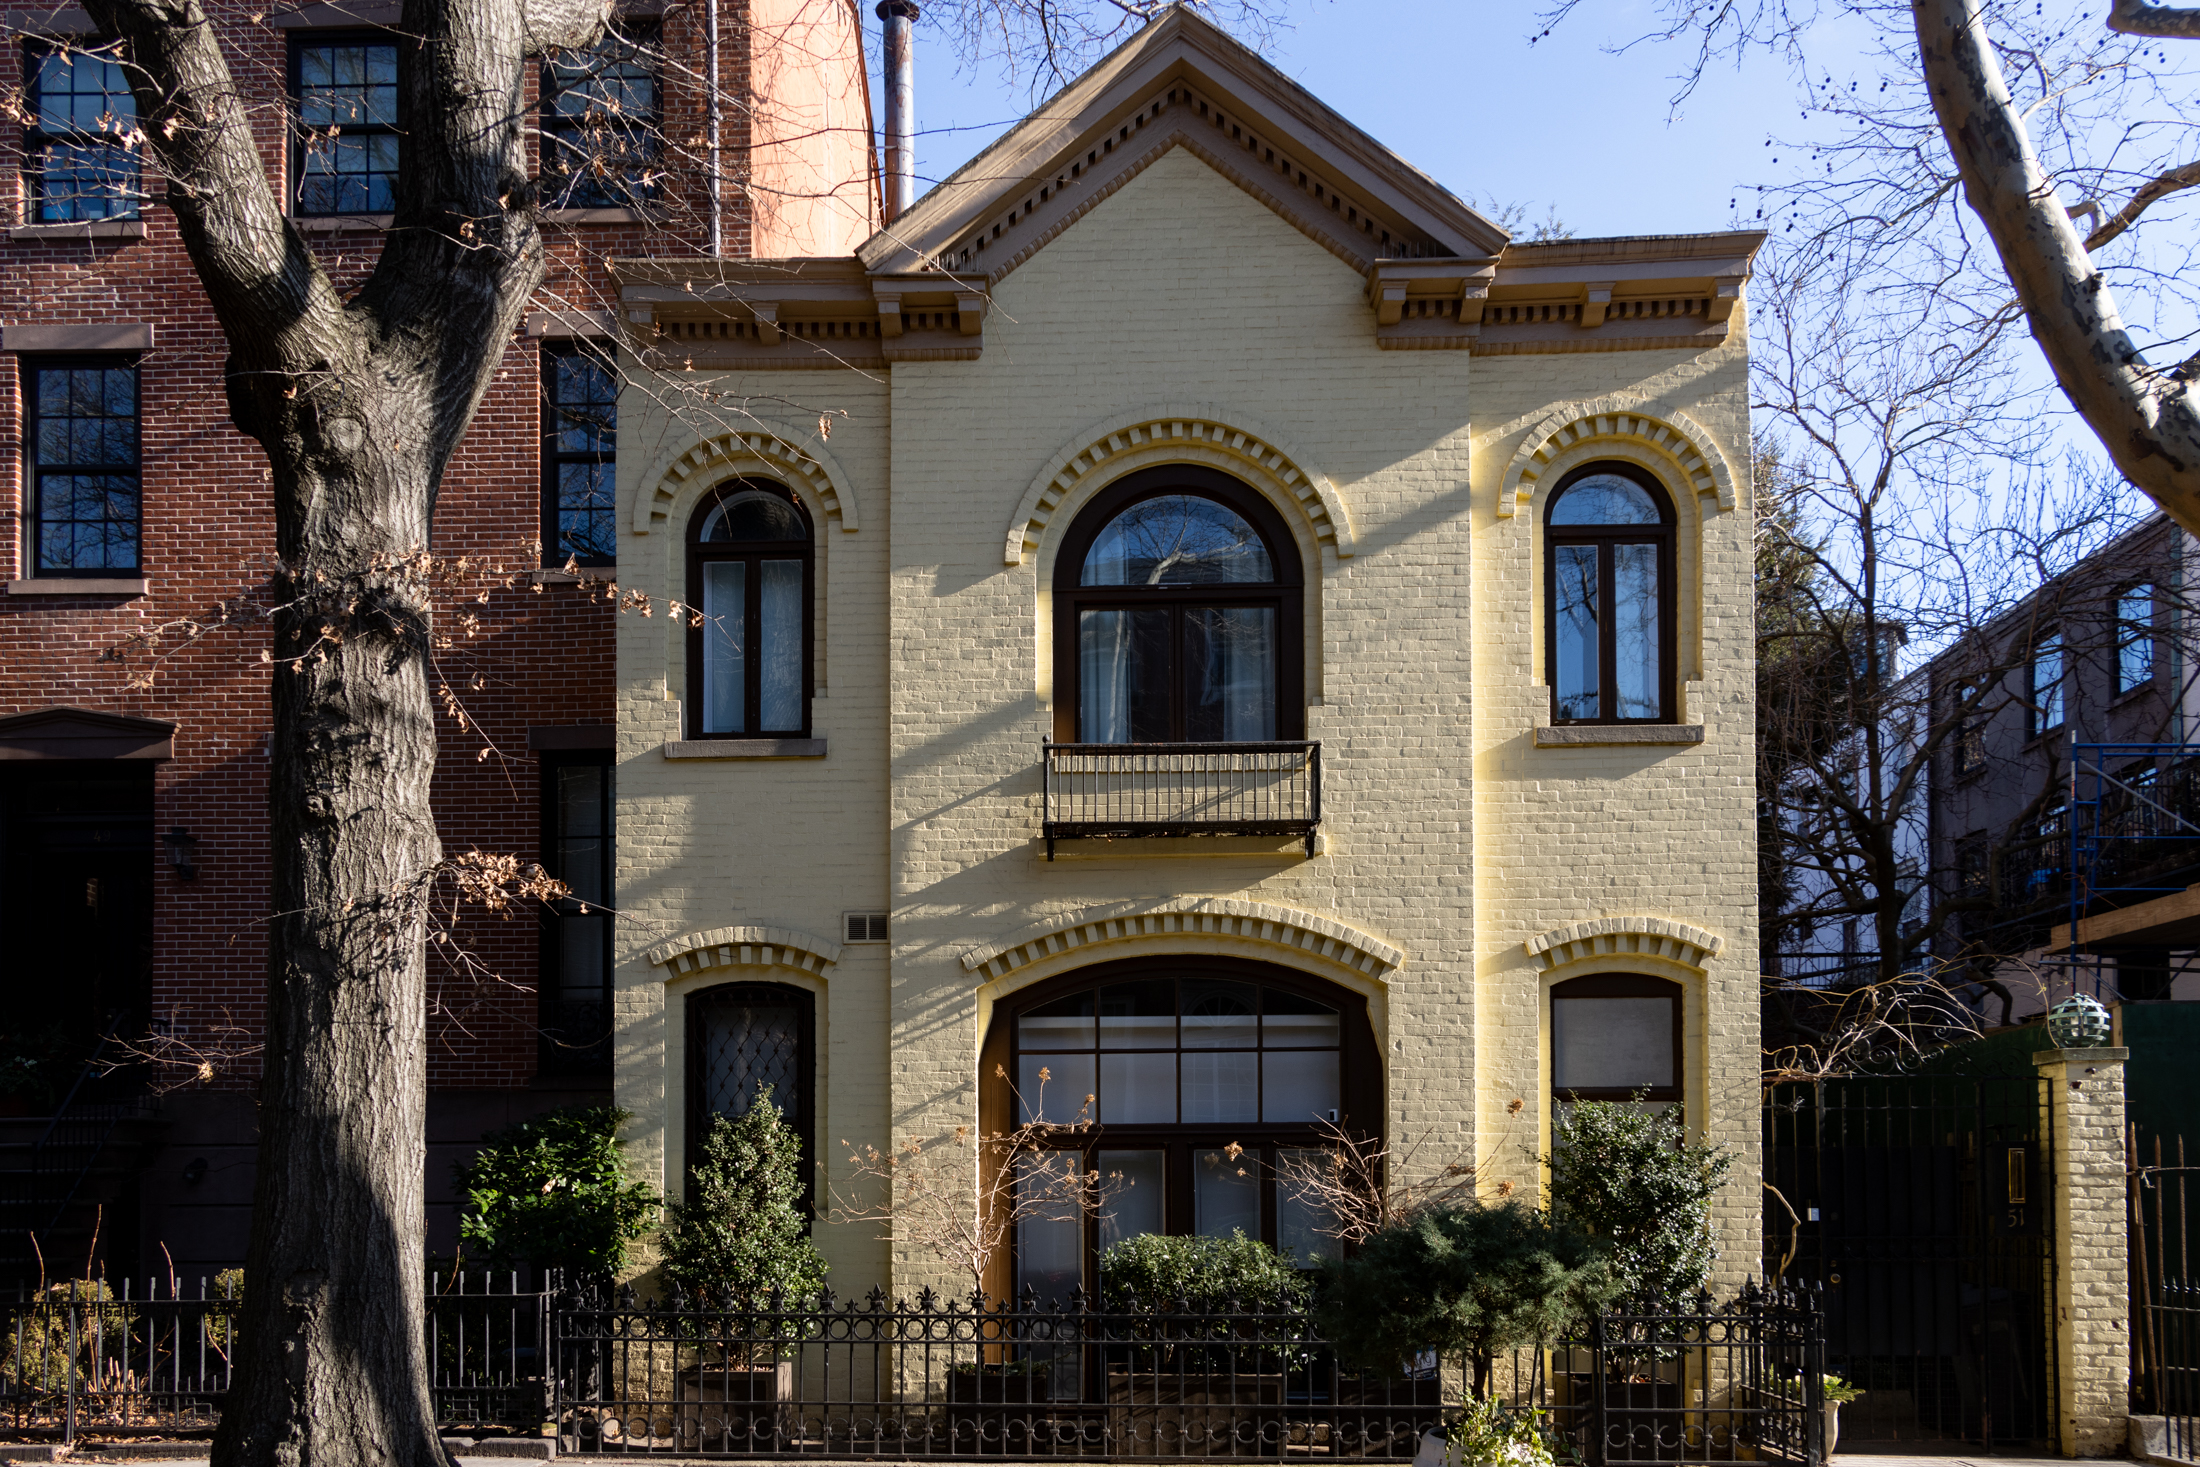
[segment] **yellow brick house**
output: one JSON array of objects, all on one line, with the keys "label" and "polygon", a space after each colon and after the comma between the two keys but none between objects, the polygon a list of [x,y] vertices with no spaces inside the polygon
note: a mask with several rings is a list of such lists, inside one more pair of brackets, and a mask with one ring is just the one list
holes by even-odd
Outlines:
[{"label": "yellow brick house", "polygon": [[[1221,33],[1179,9],[1151,25],[845,258],[623,261],[619,586],[698,613],[621,617],[618,652],[616,1090],[647,1163],[676,1191],[700,1123],[770,1081],[835,1187],[849,1142],[880,1144],[1097,1100],[1089,1161],[1139,1180],[1105,1225],[1025,1230],[1000,1280],[1054,1290],[1088,1278],[1103,1233],[1248,1231],[1306,1256],[1331,1246],[1273,1166],[1329,1122],[1422,1142],[1426,1163],[1474,1158],[1487,1186],[1533,1183],[1556,1102],[1645,1091],[1744,1154],[1723,1217],[1724,1264],[1736,1280],[1756,1258],[1758,1069],[1745,288],[1754,232],[1512,243],[1504,231]],[[938,1262],[857,1226],[820,1227],[837,1286],[952,1284]]]}]

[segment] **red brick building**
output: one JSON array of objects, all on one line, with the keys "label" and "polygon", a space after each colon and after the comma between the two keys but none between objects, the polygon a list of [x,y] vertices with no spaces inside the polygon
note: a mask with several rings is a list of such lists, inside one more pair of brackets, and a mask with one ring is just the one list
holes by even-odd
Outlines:
[{"label": "red brick building", "polygon": [[[208,1273],[241,1258],[253,1167],[255,1043],[266,981],[268,691],[261,603],[275,546],[264,456],[229,424],[221,381],[225,346],[152,175],[128,137],[133,113],[122,71],[71,7],[0,47],[0,92],[24,103],[0,122],[0,156],[15,174],[9,237],[0,246],[0,467],[16,490],[0,520],[0,918],[8,932],[0,1045],[0,1265],[25,1266],[29,1230],[41,1233],[50,1277],[80,1272],[93,1248],[110,1273]],[[705,13],[695,5],[635,3],[593,56],[551,58],[528,80],[551,259],[547,282],[443,484],[432,550],[469,561],[445,606],[437,809],[444,846],[539,858],[582,891],[608,878],[612,696],[610,461],[617,451],[607,343],[613,257],[721,253],[734,256],[845,253],[872,231],[878,208],[861,24],[852,0],[721,0],[718,106],[703,86]],[[556,1104],[609,1097],[603,918],[462,918],[455,935],[471,961],[431,956],[430,1247],[452,1249],[451,1165],[484,1131]],[[406,46],[393,4],[325,4],[263,10],[211,5],[239,85],[263,105],[262,151],[295,227],[341,287],[365,278],[403,149],[393,104]],[[71,1091],[101,1034],[160,1058]]]}]

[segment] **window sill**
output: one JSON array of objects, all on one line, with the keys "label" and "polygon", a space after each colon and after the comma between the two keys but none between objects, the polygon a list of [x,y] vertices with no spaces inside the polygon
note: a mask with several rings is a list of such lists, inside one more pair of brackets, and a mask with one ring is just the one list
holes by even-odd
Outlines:
[{"label": "window sill", "polygon": [[1699,744],[1705,741],[1705,726],[1700,724],[1621,724],[1603,725],[1538,726],[1535,730],[1536,747],[1559,747],[1605,745],[1684,745]]},{"label": "window sill", "polygon": [[5,585],[9,596],[111,596],[134,597],[149,594],[149,581],[144,578],[45,577],[9,580]]},{"label": "window sill", "polygon": [[290,223],[302,234],[323,234],[353,232],[368,232],[388,228],[393,222],[394,214],[364,214],[344,216],[291,216]]},{"label": "window sill", "polygon": [[613,581],[616,577],[616,566],[584,566],[576,572],[559,569],[537,569],[530,574],[532,583],[538,585],[566,585],[595,584]]},{"label": "window sill", "polygon": [[141,239],[147,236],[147,224],[141,220],[111,220],[25,224],[9,228],[10,240],[23,241],[58,239]]},{"label": "window sill", "polygon": [[758,738],[754,739],[715,739],[669,740],[661,748],[666,759],[780,759],[825,758],[828,742],[822,738],[800,738],[780,739]]},{"label": "window sill", "polygon": [[2157,691],[2156,680],[2151,678],[2113,695],[2108,707],[2111,711],[2119,709],[2129,703],[2142,699],[2145,695]]},{"label": "window sill", "polygon": [[542,217],[546,223],[563,226],[582,225],[636,224],[651,222],[641,210],[622,207],[604,207],[600,208],[570,208],[545,210]]}]

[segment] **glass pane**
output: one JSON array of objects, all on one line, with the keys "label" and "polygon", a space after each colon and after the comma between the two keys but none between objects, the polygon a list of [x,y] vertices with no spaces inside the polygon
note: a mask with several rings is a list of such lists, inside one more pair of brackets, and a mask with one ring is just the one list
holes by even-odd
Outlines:
[{"label": "glass pane", "polygon": [[760,1085],[771,1086],[771,1101],[791,1121],[798,1120],[802,1100],[799,1083],[800,1071],[801,1010],[794,1002],[760,998],[722,998],[702,1005],[702,1086],[706,1104],[711,1112],[739,1118],[752,1108]]},{"label": "glass pane", "polygon": [[38,222],[60,222],[136,218],[139,189],[137,157],[121,145],[49,143],[35,150],[26,172],[35,190]]},{"label": "glass pane", "polygon": [[1275,578],[1266,546],[1249,524],[1235,511],[1213,500],[1191,495],[1164,495],[1135,504],[1112,520],[1095,539],[1082,568],[1080,584],[1088,586],[1160,585],[1270,582]]},{"label": "glass pane", "polygon": [[1183,1054],[1183,1119],[1186,1124],[1252,1122],[1258,1119],[1257,1081],[1259,1055],[1251,1051],[1189,1051]]},{"label": "glass pane", "polygon": [[1099,991],[1100,1048],[1175,1048],[1177,1041],[1175,1017],[1176,984],[1164,979],[1108,985]]},{"label": "glass pane", "polygon": [[1334,1211],[1321,1203],[1313,1193],[1292,1186],[1285,1178],[1284,1163],[1293,1161],[1320,1166],[1326,1153],[1310,1150],[1278,1150],[1277,1211],[1277,1245],[1280,1252],[1301,1268],[1323,1259],[1334,1259],[1342,1257],[1342,1243],[1329,1233],[1336,1221]]},{"label": "glass pane", "polygon": [[1340,1056],[1336,1050],[1302,1050],[1266,1053],[1263,1057],[1262,1121],[1283,1124],[1308,1124],[1318,1121],[1336,1121],[1340,1106]]},{"label": "glass pane", "polygon": [[1021,1050],[1069,1049],[1090,1049],[1094,1046],[1095,1032],[1092,995],[1082,993],[1027,1012],[1018,1018],[1018,1045]]},{"label": "glass pane", "polygon": [[1020,1204],[1039,1203],[1031,1214],[1017,1220],[1017,1293],[1034,1292],[1042,1303],[1065,1300],[1081,1287],[1084,1246],[1081,1210],[1073,1199],[1062,1195],[1065,1178],[1077,1175],[1081,1160],[1075,1153],[1059,1152],[1019,1161],[1018,1187]]},{"label": "glass pane", "polygon": [[1182,985],[1183,1018],[1182,1041],[1183,1048],[1253,1048],[1257,1043],[1256,990],[1253,984],[1188,978]]},{"label": "glass pane", "polygon": [[1612,629],[1615,657],[1616,716],[1622,719],[1654,719],[1661,715],[1659,664],[1660,655],[1657,546],[1640,544],[1614,545],[1614,576]]},{"label": "glass pane", "polygon": [[1594,719],[1600,716],[1598,552],[1596,546],[1554,546],[1554,646],[1551,650],[1552,676],[1557,718],[1564,720]]},{"label": "glass pane", "polygon": [[1166,742],[1171,738],[1170,698],[1171,694],[1170,612],[1155,610],[1087,611],[1080,612],[1079,739],[1088,743]]},{"label": "glass pane", "polygon": [[1648,996],[1554,999],[1552,1005],[1554,1088],[1560,1090],[1615,1088],[1663,1088],[1675,1085],[1674,1061],[1673,1002],[1667,998]]},{"label": "glass pane", "polygon": [[1192,741],[1266,741],[1275,737],[1275,648],[1273,608],[1191,608],[1185,613],[1186,669],[1185,739]]},{"label": "glass pane", "polygon": [[2128,691],[2154,678],[2154,592],[2151,586],[2142,585],[2128,589],[2118,598],[2117,611],[2120,627],[2120,639],[2117,654],[2117,691]]},{"label": "glass pane", "polygon": [[809,538],[807,527],[795,506],[783,497],[759,488],[734,493],[715,508],[706,519],[699,538],[704,542],[803,541]]},{"label": "glass pane", "polygon": [[705,733],[735,733],[747,731],[746,688],[746,562],[708,562],[702,567],[704,583],[704,624],[701,630],[704,661]]},{"label": "glass pane", "polygon": [[571,352],[554,356],[551,383],[554,421],[557,425],[555,447],[561,453],[611,452],[615,446],[616,390],[608,364],[591,353]]},{"label": "glass pane", "polygon": [[798,560],[766,560],[761,563],[760,700],[760,729],[779,731],[799,730],[804,722],[803,695],[803,563]]},{"label": "glass pane", "polygon": [[1093,1057],[1088,1054],[1019,1055],[1017,1084],[1022,1118],[1066,1125],[1093,1118],[1086,1099],[1095,1092]]},{"label": "glass pane", "polygon": [[558,957],[557,991],[562,998],[600,998],[604,991],[606,976],[604,937],[610,921],[609,915],[561,916],[556,948]]},{"label": "glass pane", "polygon": [[2034,702],[2034,733],[2060,726],[2064,720],[2064,647],[2060,633],[2045,638],[2035,649],[2032,666],[2032,690]]},{"label": "glass pane", "polygon": [[1341,1041],[1341,1016],[1335,1008],[1283,990],[1268,988],[1263,990],[1263,1044],[1267,1047],[1336,1047]]},{"label": "glass pane", "polygon": [[1099,1213],[1099,1244],[1103,1251],[1112,1244],[1139,1235],[1165,1232],[1165,1152],[1159,1149],[1103,1150],[1097,1154],[1097,1169],[1101,1177],[1104,1197]]},{"label": "glass pane", "polygon": [[1242,1231],[1250,1238],[1261,1238],[1258,1162],[1255,1153],[1240,1148],[1234,1157],[1227,1147],[1197,1149],[1194,1156],[1194,1231],[1202,1236],[1227,1236],[1233,1231]]},{"label": "glass pane", "polygon": [[602,835],[602,794],[606,768],[596,765],[563,766],[557,770],[559,834],[563,840]]},{"label": "glass pane", "polygon": [[1106,1125],[1173,1124],[1178,1120],[1177,1097],[1177,1055],[1172,1052],[1133,1052],[1129,1053],[1106,1053],[1100,1056],[1101,1099],[1099,1120]]},{"label": "glass pane", "polygon": [[1585,478],[1568,487],[1553,504],[1547,522],[1553,525],[1651,525],[1663,522],[1657,502],[1644,488],[1632,480],[1616,474],[1597,474]]}]

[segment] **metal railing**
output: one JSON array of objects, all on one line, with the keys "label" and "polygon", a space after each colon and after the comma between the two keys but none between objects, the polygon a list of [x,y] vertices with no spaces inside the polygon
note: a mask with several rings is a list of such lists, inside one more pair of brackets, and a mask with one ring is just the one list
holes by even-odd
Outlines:
[{"label": "metal railing", "polygon": [[[1158,1460],[1412,1459],[1425,1433],[1452,1420],[1475,1373],[1471,1362],[1427,1357],[1372,1372],[1346,1366],[1300,1308],[1059,1306],[919,1296],[740,1307],[719,1299],[645,1303],[630,1290],[523,1291],[517,1279],[432,1280],[426,1338],[438,1419],[447,1429],[557,1435],[560,1453],[694,1457],[940,1458],[1039,1457]],[[1608,1311],[1579,1332],[1485,1362],[1488,1389],[1515,1409],[1537,1409],[1576,1459],[1593,1467],[1658,1467],[1778,1459],[1813,1467],[1823,1462],[1823,1329],[1816,1295],[1751,1288],[1733,1301]],[[230,1388],[242,1286],[233,1274],[189,1296],[79,1282],[21,1296],[0,1315],[0,1428],[35,1437],[194,1435],[214,1429]]]},{"label": "metal railing", "polygon": [[2144,1144],[2135,1125],[2126,1129],[2127,1185],[2131,1296],[2133,1303],[2132,1413],[2162,1417],[2166,1436],[2162,1455],[2189,1460],[2200,1450],[2200,1280],[2194,1279],[2192,1219],[2188,1204],[2188,1182],[2200,1168],[2189,1164],[2182,1135],[2168,1148],[2159,1135]]},{"label": "metal railing", "polygon": [[1043,831],[1050,860],[1058,839],[1236,835],[1301,837],[1311,857],[1321,816],[1321,745],[1318,740],[1230,743],[1085,744],[1048,742],[1043,745]]}]

